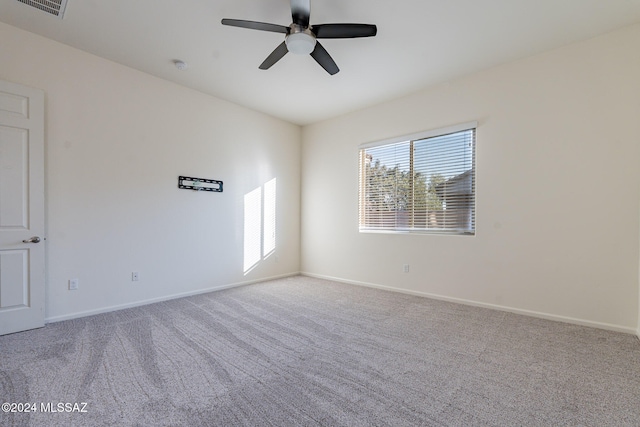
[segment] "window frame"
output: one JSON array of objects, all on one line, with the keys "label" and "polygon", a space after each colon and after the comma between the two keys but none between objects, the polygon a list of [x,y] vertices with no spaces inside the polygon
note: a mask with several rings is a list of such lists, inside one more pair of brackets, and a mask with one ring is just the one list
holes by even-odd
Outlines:
[{"label": "window frame", "polygon": [[[358,228],[360,233],[410,234],[429,234],[475,236],[477,230],[476,217],[476,196],[477,192],[476,177],[476,154],[478,121],[473,121],[446,127],[434,129],[377,141],[360,144],[358,148]],[[444,136],[465,131],[473,131],[473,139],[471,163],[473,196],[472,201],[472,229],[462,230],[458,228],[453,229],[439,228],[425,228],[399,227],[396,223],[394,228],[380,228],[364,225],[366,212],[363,208],[366,196],[364,188],[366,184],[366,169],[364,165],[366,161],[366,150],[372,148],[407,143],[412,147],[414,142],[431,138]],[[413,152],[411,148],[409,154],[411,166],[413,172]],[[411,193],[413,193],[414,182],[413,178],[410,182]],[[415,216],[412,206],[411,224]],[[412,198],[411,205],[416,198]]]}]

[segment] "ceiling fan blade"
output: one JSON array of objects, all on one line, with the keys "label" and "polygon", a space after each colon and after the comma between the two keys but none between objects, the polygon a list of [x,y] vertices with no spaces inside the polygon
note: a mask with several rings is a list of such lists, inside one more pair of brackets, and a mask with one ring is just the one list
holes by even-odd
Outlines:
[{"label": "ceiling fan blade", "polygon": [[309,26],[310,12],[310,0],[291,0],[291,8],[293,23],[301,26],[305,28]]},{"label": "ceiling fan blade", "polygon": [[282,42],[265,60],[259,67],[259,69],[266,70],[272,66],[288,53],[288,50],[285,42]]},{"label": "ceiling fan blade", "polygon": [[322,38],[326,39],[335,38],[348,38],[369,37],[377,35],[377,29],[376,25],[364,24],[355,24],[345,23],[343,24],[326,24],[314,25],[311,29],[316,36],[316,38]]},{"label": "ceiling fan blade", "polygon": [[224,25],[232,26],[251,29],[265,31],[281,33],[287,34],[290,28],[285,26],[280,25],[260,22],[243,20],[231,19],[222,19],[221,23]]},{"label": "ceiling fan blade", "polygon": [[339,72],[339,68],[329,54],[319,42],[316,42],[315,48],[310,54],[331,76]]}]

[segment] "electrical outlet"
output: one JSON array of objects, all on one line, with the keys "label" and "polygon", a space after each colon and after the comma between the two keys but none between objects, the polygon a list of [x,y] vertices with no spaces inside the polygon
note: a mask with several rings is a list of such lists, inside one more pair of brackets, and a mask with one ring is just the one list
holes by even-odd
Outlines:
[{"label": "electrical outlet", "polygon": [[73,279],[69,279],[68,284],[68,289],[71,290],[77,290],[79,285],[79,279],[75,278]]},{"label": "electrical outlet", "polygon": [[134,281],[139,281],[139,272],[132,272],[131,276],[131,280]]},{"label": "electrical outlet", "polygon": [[410,268],[409,264],[404,264],[403,267],[403,272],[405,273],[409,273],[410,269]]}]

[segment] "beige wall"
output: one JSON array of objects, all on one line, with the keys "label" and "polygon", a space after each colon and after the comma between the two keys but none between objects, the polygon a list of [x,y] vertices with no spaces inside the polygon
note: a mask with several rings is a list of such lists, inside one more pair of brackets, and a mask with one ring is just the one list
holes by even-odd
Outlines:
[{"label": "beige wall", "polygon": [[[637,197],[640,180],[639,159],[640,109],[640,26],[636,25],[604,36],[505,65],[352,114],[303,128],[302,193],[302,271],[315,276],[333,277],[358,283],[385,286],[406,291],[630,332],[635,331],[638,321],[639,206]],[[477,132],[477,236],[358,234],[358,144],[476,120],[480,123]],[[401,272],[404,263],[410,264],[410,274]]]},{"label": "beige wall", "polygon": [[[53,320],[232,284],[299,272],[300,128],[284,122],[167,82],[0,23],[0,79],[44,89],[46,99],[46,179],[48,279],[46,317]],[[277,178],[277,255],[263,261],[246,276],[243,271],[243,195],[273,178]],[[197,193],[176,188],[178,175],[224,180],[224,193]],[[71,277],[80,279],[79,291],[67,291],[67,282]],[[140,282],[131,282],[131,271],[140,271]]]}]

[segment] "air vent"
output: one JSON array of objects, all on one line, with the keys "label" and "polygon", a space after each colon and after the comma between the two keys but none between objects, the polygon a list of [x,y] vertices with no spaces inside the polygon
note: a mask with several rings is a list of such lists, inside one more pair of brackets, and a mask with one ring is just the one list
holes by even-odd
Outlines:
[{"label": "air vent", "polygon": [[67,2],[67,0],[16,0],[25,4],[35,8],[53,15],[62,19],[63,17]]}]

